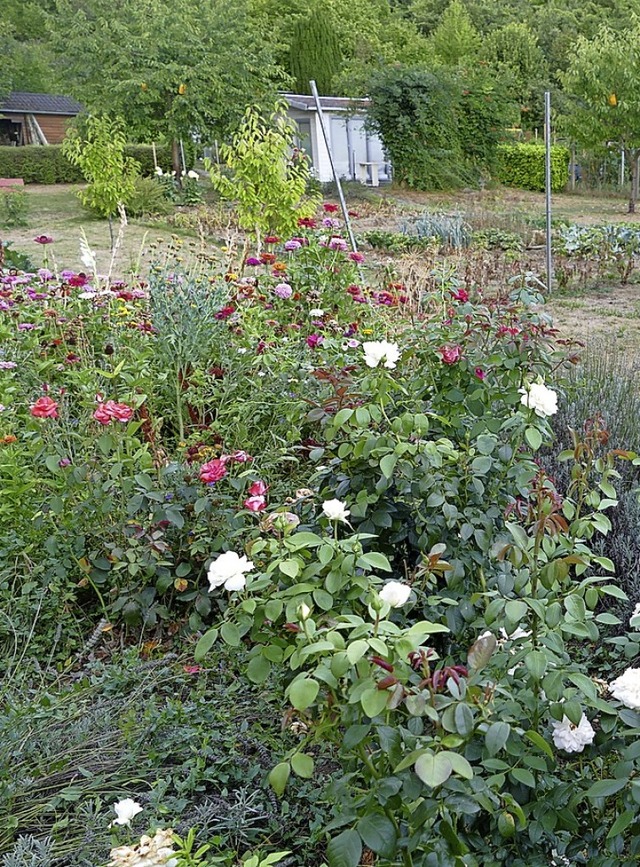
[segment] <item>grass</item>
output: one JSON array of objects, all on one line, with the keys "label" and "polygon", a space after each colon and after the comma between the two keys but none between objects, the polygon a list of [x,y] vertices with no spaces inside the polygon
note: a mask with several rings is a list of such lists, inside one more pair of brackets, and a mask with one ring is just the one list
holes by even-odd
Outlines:
[{"label": "grass", "polygon": [[[27,227],[2,230],[0,234],[3,240],[11,242],[13,248],[29,255],[35,265],[40,266],[42,259],[42,248],[32,240],[37,236],[43,234],[53,237],[55,243],[47,248],[49,256],[53,255],[60,268],[83,270],[79,245],[82,229],[86,234],[91,249],[95,251],[99,268],[106,272],[111,259],[109,225],[107,220],[96,218],[83,208],[77,196],[80,186],[74,185],[30,185],[26,188],[29,213]],[[118,276],[139,272],[144,249],[152,241],[168,245],[176,236],[196,251],[201,245],[195,231],[175,228],[164,222],[159,222],[149,219],[130,219],[125,229],[122,244],[116,257],[114,274]],[[118,224],[115,220],[114,232],[118,231]]]}]

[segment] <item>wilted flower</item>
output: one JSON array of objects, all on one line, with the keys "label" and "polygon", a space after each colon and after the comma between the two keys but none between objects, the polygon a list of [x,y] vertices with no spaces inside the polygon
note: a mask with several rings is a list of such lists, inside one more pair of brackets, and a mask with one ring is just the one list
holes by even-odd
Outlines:
[{"label": "wilted flower", "polygon": [[254,567],[254,563],[245,556],[241,556],[233,551],[227,551],[219,556],[209,567],[208,576],[211,591],[222,585],[229,591],[240,591],[246,586],[246,576]]},{"label": "wilted flower", "polygon": [[276,530],[284,533],[294,529],[300,524],[300,520],[298,516],[291,512],[274,512],[264,518],[260,525],[263,530],[268,531]]},{"label": "wilted flower", "polygon": [[130,825],[132,819],[143,810],[142,806],[137,802],[130,798],[126,798],[114,803],[113,808],[116,814],[116,819],[110,824],[115,825]]},{"label": "wilted flower", "polygon": [[577,727],[567,716],[563,716],[562,721],[552,721],[552,738],[556,747],[563,750],[568,753],[582,752],[585,746],[590,745],[593,741],[595,737],[595,732],[588,719],[584,712]]},{"label": "wilted flower", "polygon": [[173,829],[157,829],[153,837],[144,834],[137,845],[131,846],[122,846],[112,849],[110,853],[111,860],[108,867],[177,867],[178,859],[172,856],[176,855],[173,845]]},{"label": "wilted flower", "polygon": [[397,608],[403,606],[408,600],[411,593],[411,586],[397,581],[390,581],[378,592],[381,599],[393,608]]},{"label": "wilted flower", "polygon": [[329,520],[336,521],[347,522],[350,511],[346,508],[346,504],[337,499],[333,499],[324,502],[322,506],[323,513]]},{"label": "wilted flower", "polygon": [[377,367],[384,359],[384,367],[390,369],[394,369],[400,356],[400,351],[397,343],[390,343],[386,341],[372,341],[370,342],[364,342],[362,346],[365,356],[365,361],[366,365],[372,368]]},{"label": "wilted flower", "polygon": [[609,685],[609,690],[612,696],[623,703],[625,706],[634,710],[640,710],[640,668],[629,668]]},{"label": "wilted flower", "polygon": [[40,418],[58,418],[58,404],[48,396],[44,396],[37,399],[35,403],[30,408],[30,412],[33,417]]},{"label": "wilted flower", "polygon": [[547,417],[555,414],[558,410],[558,397],[556,392],[548,388],[542,383],[533,383],[526,388],[518,389],[521,394],[521,404],[533,410],[539,417]]}]

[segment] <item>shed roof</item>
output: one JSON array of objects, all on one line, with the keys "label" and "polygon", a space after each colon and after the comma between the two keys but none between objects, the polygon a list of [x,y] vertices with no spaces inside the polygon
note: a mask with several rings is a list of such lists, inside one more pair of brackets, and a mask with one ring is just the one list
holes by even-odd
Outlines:
[{"label": "shed roof", "polygon": [[[369,104],[369,99],[363,98],[334,97],[328,96],[319,96],[321,109],[328,111],[361,111],[366,110]],[[308,111],[316,111],[315,98],[311,95],[284,93],[283,95],[291,108]]]},{"label": "shed roof", "polygon": [[81,103],[69,97],[49,94],[13,91],[5,99],[0,101],[0,111],[8,113],[49,114],[55,115],[76,116],[83,108]]}]

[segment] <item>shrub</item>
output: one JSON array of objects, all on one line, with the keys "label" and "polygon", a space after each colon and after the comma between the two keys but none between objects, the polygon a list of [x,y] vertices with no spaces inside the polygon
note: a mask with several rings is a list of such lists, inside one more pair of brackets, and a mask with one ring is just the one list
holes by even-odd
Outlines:
[{"label": "shrub", "polygon": [[173,210],[172,206],[160,184],[152,177],[139,177],[135,179],[133,191],[125,203],[127,212],[132,216],[167,214]]},{"label": "shrub", "polygon": [[[535,191],[545,191],[545,146],[541,144],[520,144],[516,145],[500,144],[497,149],[498,164],[497,177],[503,185]],[[569,151],[566,147],[552,146],[551,151],[551,170],[552,192],[560,192],[565,188],[568,181]]]},{"label": "shrub", "polygon": [[25,226],[28,224],[27,215],[27,200],[25,191],[18,187],[0,189],[0,227],[7,228]]},{"label": "shrub", "polygon": [[[71,164],[64,155],[61,145],[51,145],[47,146],[32,145],[23,147],[0,146],[0,177],[22,178],[25,183],[53,184],[60,183],[81,183],[83,178],[79,168]],[[154,172],[153,149],[151,145],[139,144],[129,144],[125,149],[125,155],[139,162],[142,176],[151,176]],[[172,166],[171,151],[170,146],[156,146],[157,163],[165,170],[170,171]],[[195,147],[188,143],[185,147],[185,159],[189,170],[195,159]]]}]

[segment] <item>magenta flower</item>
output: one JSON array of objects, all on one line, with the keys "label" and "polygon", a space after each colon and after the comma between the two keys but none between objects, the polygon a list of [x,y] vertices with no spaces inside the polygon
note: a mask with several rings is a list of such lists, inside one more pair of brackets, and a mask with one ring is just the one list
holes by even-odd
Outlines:
[{"label": "magenta flower", "polygon": [[475,376],[479,379],[484,380],[486,376],[486,372],[481,368],[480,367],[476,367],[474,371]]},{"label": "magenta flower", "polygon": [[47,245],[53,243],[53,239],[49,236],[42,234],[33,239],[36,243],[43,245]]},{"label": "magenta flower", "polygon": [[261,265],[262,263],[260,259],[255,257],[248,257],[246,260],[246,265],[249,266],[253,267]]},{"label": "magenta flower", "polygon": [[467,302],[469,299],[469,294],[467,290],[463,288],[461,288],[456,291],[452,291],[452,296],[454,299],[463,303]]},{"label": "magenta flower", "polygon": [[324,336],[317,334],[311,334],[306,338],[306,342],[309,347],[313,349],[321,345],[324,341]]},{"label": "magenta flower", "polygon": [[259,480],[251,484],[249,488],[249,493],[251,497],[263,496],[268,492],[269,487],[263,480]]},{"label": "magenta flower", "polygon": [[244,507],[248,510],[255,513],[261,512],[265,509],[267,505],[266,498],[263,496],[257,495],[259,496],[252,496],[248,498],[244,501]]},{"label": "magenta flower", "polygon": [[224,478],[227,474],[226,461],[221,459],[214,459],[202,465],[200,469],[200,480],[206,484],[211,485]]},{"label": "magenta flower", "polygon": [[365,258],[363,254],[359,252],[354,251],[349,253],[349,258],[354,262],[359,263],[363,263],[364,259]]},{"label": "magenta flower", "polygon": [[32,330],[36,328],[36,325],[32,323],[21,323],[19,324],[18,325],[18,330],[21,331],[28,331]]},{"label": "magenta flower", "polygon": [[337,251],[345,252],[348,248],[347,242],[342,238],[336,237],[332,237],[330,240],[328,245],[330,249]]}]

